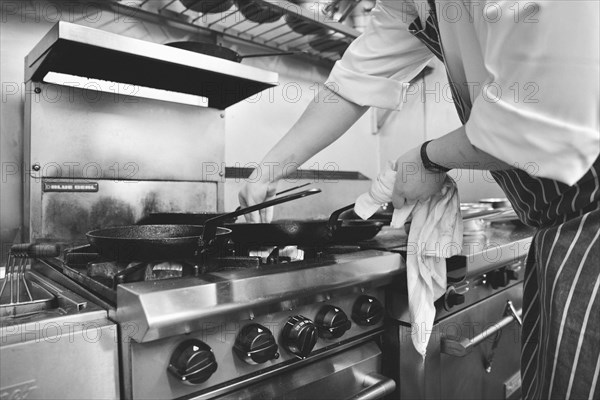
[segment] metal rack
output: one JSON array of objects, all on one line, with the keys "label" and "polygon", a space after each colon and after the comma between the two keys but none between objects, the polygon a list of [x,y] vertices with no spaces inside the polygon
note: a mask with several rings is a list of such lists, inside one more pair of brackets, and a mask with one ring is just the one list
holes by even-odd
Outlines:
[{"label": "metal rack", "polygon": [[[253,0],[259,4],[269,7],[285,15],[273,22],[260,23],[254,22],[243,16],[243,8],[238,7],[237,2],[228,10],[218,13],[202,13],[191,10],[178,0],[113,0],[112,4],[122,12],[127,10],[137,17],[180,24],[203,31],[207,31],[224,37],[251,43],[277,52],[288,51],[297,52],[311,57],[333,62],[341,57],[339,46],[323,47],[319,51],[309,45],[312,40],[328,37],[350,44],[361,33],[347,25],[336,21],[330,12],[331,6],[342,2],[326,0],[316,0],[303,6],[284,0]],[[306,22],[309,32],[302,34],[292,30],[286,20],[294,17]],[[360,0],[343,0],[340,15],[347,17]]]}]

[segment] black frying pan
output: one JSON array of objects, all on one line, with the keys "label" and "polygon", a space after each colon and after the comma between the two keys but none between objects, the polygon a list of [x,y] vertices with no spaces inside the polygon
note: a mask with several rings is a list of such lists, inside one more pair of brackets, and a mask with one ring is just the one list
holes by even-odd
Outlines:
[{"label": "black frying pan", "polygon": [[219,226],[222,221],[283,203],[319,193],[320,189],[310,189],[264,202],[207,220],[204,226],[192,225],[135,225],[101,229],[86,233],[89,242],[102,256],[112,260],[133,261],[189,258],[208,249],[217,249],[228,241],[231,230]]},{"label": "black frying pan", "polygon": [[239,10],[246,19],[258,23],[270,23],[278,20],[285,14],[268,3],[254,0],[235,0]]},{"label": "black frying pan", "polygon": [[338,219],[342,213],[353,208],[355,204],[351,204],[333,212],[328,220],[299,221],[295,220],[278,221],[274,223],[244,223],[226,224],[225,227],[231,230],[231,238],[235,244],[250,247],[257,245],[272,246],[290,245],[305,246],[324,246],[332,244],[355,244],[361,241],[371,239],[383,228],[385,222],[366,220],[344,220]]},{"label": "black frying pan", "polygon": [[299,53],[292,51],[286,52],[279,52],[263,53],[247,55],[242,55],[231,49],[218,45],[210,43],[194,41],[182,41],[167,43],[166,46],[174,47],[185,50],[220,58],[240,63],[242,59],[246,58],[265,57],[271,56],[294,55]]},{"label": "black frying pan", "polygon": [[[170,259],[175,255],[177,259],[191,258],[198,248],[198,243],[203,233],[204,227],[199,225],[133,225],[101,229],[88,232],[86,235],[91,245],[95,247],[102,256],[112,260],[137,261]],[[222,245],[228,240],[231,230],[224,228],[218,228],[215,238],[215,245]]]},{"label": "black frying pan", "polygon": [[230,9],[233,5],[233,0],[180,0],[183,5],[188,9],[199,12],[205,14],[214,14],[224,12]]}]

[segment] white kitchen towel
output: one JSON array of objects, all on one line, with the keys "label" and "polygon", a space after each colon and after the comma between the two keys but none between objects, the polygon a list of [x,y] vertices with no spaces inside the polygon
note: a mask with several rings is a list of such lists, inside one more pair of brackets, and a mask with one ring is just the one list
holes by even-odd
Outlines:
[{"label": "white kitchen towel", "polygon": [[[453,179],[447,176],[440,192],[425,200],[410,204],[406,203],[402,208],[394,210],[391,227],[402,227],[408,218],[413,215],[408,237],[407,252],[407,284],[410,321],[412,325],[411,339],[416,349],[425,359],[426,350],[432,330],[435,314],[434,302],[446,292],[446,259],[461,253],[462,245],[463,226],[460,211],[460,202],[456,185]],[[369,192],[363,194],[356,200],[355,211],[361,218],[366,219],[373,215],[380,205],[391,201],[396,174],[391,166],[382,172],[372,186]]]}]

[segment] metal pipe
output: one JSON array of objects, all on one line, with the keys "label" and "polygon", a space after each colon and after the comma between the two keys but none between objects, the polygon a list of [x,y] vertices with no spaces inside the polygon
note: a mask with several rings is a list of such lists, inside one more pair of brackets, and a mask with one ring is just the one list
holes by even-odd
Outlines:
[{"label": "metal pipe", "polygon": [[15,261],[13,257],[13,262],[9,265],[6,267],[11,269],[7,269],[8,274],[7,275],[8,280],[9,278],[10,292],[10,303],[8,304],[13,304],[14,292],[13,294],[14,289],[13,278],[13,274]]},{"label": "metal pipe", "polygon": [[177,0],[172,0],[166,4],[162,7],[161,7],[159,11],[165,10],[166,9]]},{"label": "metal pipe", "polygon": [[11,262],[12,258],[12,254],[9,253],[7,261],[6,266],[4,281],[1,288],[0,289],[0,299],[5,290],[8,279],[8,272],[9,266]]},{"label": "metal pipe", "polygon": [[23,264],[24,258],[20,259],[18,265],[17,264],[16,281],[16,303],[20,303],[20,279],[21,271],[23,267]]},{"label": "metal pipe", "polygon": [[[225,20],[231,16],[238,12],[238,10],[234,10],[234,11],[214,21],[210,22],[207,26],[209,28],[213,26],[213,25],[217,23]],[[202,14],[190,22],[193,23],[202,17],[205,14]]]},{"label": "metal pipe", "polygon": [[25,272],[27,264],[26,263],[23,269],[22,276],[23,283],[27,293],[29,300],[29,301],[33,301],[33,297],[28,286],[27,281],[25,278]]}]

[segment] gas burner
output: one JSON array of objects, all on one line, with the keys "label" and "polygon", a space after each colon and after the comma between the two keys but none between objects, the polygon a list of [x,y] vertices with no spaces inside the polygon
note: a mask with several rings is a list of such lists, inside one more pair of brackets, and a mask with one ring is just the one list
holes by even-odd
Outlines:
[{"label": "gas burner", "polygon": [[258,249],[249,250],[249,256],[255,257],[259,257],[264,264],[276,264],[283,263],[300,261],[304,260],[304,251],[296,246],[274,247],[276,246],[265,247]]},{"label": "gas burner", "polygon": [[86,264],[86,272],[89,277],[105,285],[113,288],[122,283],[149,280],[156,280],[178,278],[198,275],[198,268],[195,264],[184,261],[158,261],[154,262],[136,261],[125,263],[110,261],[94,261]]}]

